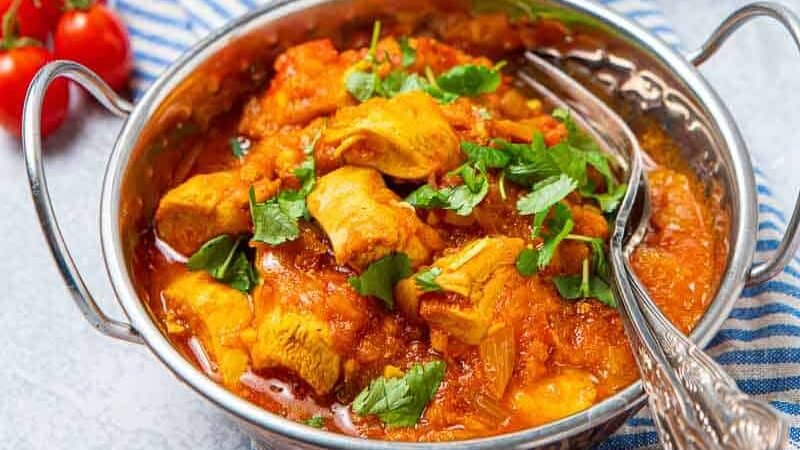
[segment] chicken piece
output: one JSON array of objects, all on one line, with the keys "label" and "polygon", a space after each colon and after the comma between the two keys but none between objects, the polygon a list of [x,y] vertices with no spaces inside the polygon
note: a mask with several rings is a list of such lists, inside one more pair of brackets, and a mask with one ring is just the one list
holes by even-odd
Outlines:
[{"label": "chicken piece", "polygon": [[292,371],[305,381],[319,394],[327,394],[340,377],[342,362],[357,347],[370,317],[370,300],[358,295],[348,284],[347,275],[331,267],[332,260],[321,231],[305,226],[298,240],[279,247],[259,246],[256,251],[256,267],[261,283],[252,296],[255,315],[254,325],[247,342],[255,368],[281,367]]},{"label": "chicken piece", "polygon": [[529,388],[515,392],[511,396],[512,405],[514,409],[525,414],[532,425],[536,425],[554,421],[576,413],[588,408],[593,405],[597,397],[597,379],[588,372],[572,369],[566,369],[558,374],[541,379]]},{"label": "chicken piece", "polygon": [[421,92],[409,92],[390,99],[373,98],[357,106],[340,109],[331,121],[323,134],[322,143],[335,146],[334,156],[340,156],[348,164],[373,167],[386,174],[399,179],[423,180],[434,174],[439,174],[457,166],[461,159],[459,139],[443,116],[438,106],[430,96]]},{"label": "chicken piece", "polygon": [[[238,171],[225,171],[208,174],[195,175],[185,182],[169,191],[162,197],[155,215],[158,236],[178,252],[189,256],[208,240],[221,234],[237,234],[249,231],[251,220],[248,203],[249,184],[242,183]],[[280,182],[265,179],[253,184],[258,199],[271,197],[277,190]]]},{"label": "chicken piece", "polygon": [[246,294],[215,281],[206,272],[193,272],[181,276],[172,281],[162,293],[167,305],[176,316],[190,324],[190,328],[195,332],[212,361],[216,363],[220,375],[224,384],[229,387],[239,386],[239,378],[246,371],[249,361],[248,355],[240,338],[240,332],[250,325],[252,314],[248,298]]},{"label": "chicken piece", "polygon": [[[455,253],[442,257],[434,262],[433,267],[440,269],[441,273],[435,278],[435,282],[441,287],[445,295],[429,294],[422,298],[423,294],[417,286],[414,276],[400,281],[395,289],[395,297],[399,306],[404,313],[412,318],[421,317],[432,327],[440,329],[467,344],[477,345],[486,337],[494,315],[495,305],[505,285],[515,270],[514,265],[517,257],[524,247],[524,242],[521,238],[498,237],[486,237],[471,242]],[[465,304],[459,301],[466,298]]]},{"label": "chicken piece", "polygon": [[442,248],[444,244],[437,232],[419,219],[411,206],[403,202],[396,194],[386,187],[380,174],[372,168],[344,166],[320,178],[307,200],[309,210],[328,235],[338,264],[343,265],[347,264],[358,270],[365,268],[368,264],[394,251],[406,253],[414,267],[426,263],[434,252]]},{"label": "chicken piece", "polygon": [[355,102],[346,90],[344,83],[345,73],[350,66],[360,59],[360,54],[353,51],[339,53],[328,38],[312,41],[290,48],[275,60],[275,74],[268,90],[262,97],[253,99],[246,106],[238,129],[244,134],[256,138],[265,136],[273,130],[285,125],[303,124],[319,116],[333,113],[338,107]]},{"label": "chicken piece", "polygon": [[331,336],[327,324],[310,314],[300,314],[292,312],[282,312],[276,310],[262,320],[258,326],[257,339],[250,349],[253,365],[257,369],[280,367],[290,369],[303,379],[320,395],[328,393],[333,387],[340,375],[340,356],[333,350]]}]

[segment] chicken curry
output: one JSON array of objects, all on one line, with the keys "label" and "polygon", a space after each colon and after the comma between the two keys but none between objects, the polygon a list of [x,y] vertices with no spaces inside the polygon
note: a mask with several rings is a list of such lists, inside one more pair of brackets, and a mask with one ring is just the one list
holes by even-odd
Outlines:
[{"label": "chicken curry", "polygon": [[[236,394],[272,412],[313,427],[367,438],[412,441],[458,440],[504,433],[553,421],[584,410],[637,380],[638,374],[611,295],[606,255],[610,221],[624,192],[614,163],[566,111],[547,107],[503,72],[505,63],[472,53],[468,37],[405,36],[376,24],[373,35],[360,46],[338,49],[330,39],[313,40],[287,49],[274,63],[274,74],[265,89],[245,104],[242,111],[209,136],[187,169],[173,173],[173,185],[160,200],[150,237],[142,241],[150,306],[168,336],[201,370]],[[654,213],[649,234],[632,259],[636,270],[665,314],[685,332],[692,328],[712,299],[725,257],[724,235],[717,212],[698,181],[680,161],[675,146],[656,125],[647,124],[636,129],[643,148],[660,164],[650,174]]]}]

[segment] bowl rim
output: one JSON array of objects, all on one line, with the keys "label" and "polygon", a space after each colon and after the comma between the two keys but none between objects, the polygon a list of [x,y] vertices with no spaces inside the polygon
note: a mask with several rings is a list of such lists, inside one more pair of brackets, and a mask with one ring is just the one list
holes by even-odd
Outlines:
[{"label": "bowl rim", "polygon": [[[311,7],[343,0],[279,0],[256,9],[215,31],[197,43],[162,74],[146,92],[124,124],[115,144],[104,175],[100,209],[101,243],[105,265],[116,296],[126,315],[150,349],[175,376],[208,400],[240,419],[254,426],[290,439],[327,448],[370,450],[428,449],[434,446],[439,449],[463,449],[467,450],[528,447],[550,444],[584,432],[643,405],[646,398],[640,380],[614,395],[575,415],[536,427],[505,434],[461,441],[430,443],[401,442],[365,439],[311,428],[268,411],[235,395],[209,378],[182,356],[162,333],[143,305],[127,272],[121,238],[120,209],[122,180],[140,132],[163,100],[195,69],[209,57],[243,35],[269,22]],[[721,99],[696,68],[674,49],[631,20],[600,4],[585,0],[551,0],[556,4],[589,16],[643,47],[681,80],[706,109],[726,147],[735,182],[730,186],[731,220],[730,258],[720,283],[717,294],[691,335],[699,345],[706,345],[727,317],[744,285],[746,274],[751,265],[755,249],[757,221],[755,183],[752,166],[739,130]]]}]

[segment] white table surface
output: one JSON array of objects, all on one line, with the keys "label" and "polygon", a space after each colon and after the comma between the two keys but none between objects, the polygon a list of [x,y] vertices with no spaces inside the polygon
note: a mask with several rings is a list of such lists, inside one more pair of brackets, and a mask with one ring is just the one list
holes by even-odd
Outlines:
[{"label": "white table surface", "polygon": [[[18,141],[0,134],[0,191],[5,195],[0,204],[0,276],[3,292],[0,328],[3,333],[0,350],[0,448],[20,450],[37,449],[172,449],[248,449],[248,440],[223,415],[174,378],[144,347],[116,341],[101,335],[89,327],[71,301],[44,244],[29,197]],[[800,56],[777,26],[762,21],[743,30],[703,70],[732,110],[759,166],[774,180],[773,187],[785,206],[792,204],[800,183],[800,149],[794,149],[800,141]],[[105,309],[113,315],[120,315],[102,266],[97,224],[99,193],[105,161],[121,123],[84,98],[73,102],[73,114],[63,128],[47,142],[46,166],[62,228],[87,281]],[[679,0],[662,2],[688,49],[698,44],[724,15],[744,0]],[[784,0],[800,10],[800,0]]]}]

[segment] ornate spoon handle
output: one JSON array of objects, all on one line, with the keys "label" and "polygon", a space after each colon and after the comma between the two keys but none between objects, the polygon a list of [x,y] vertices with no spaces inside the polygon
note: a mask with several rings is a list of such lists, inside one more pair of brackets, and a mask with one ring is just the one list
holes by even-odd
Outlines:
[{"label": "ornate spoon handle", "polygon": [[687,395],[685,400],[702,426],[702,430],[715,444],[713,448],[736,450],[779,450],[784,447],[787,434],[786,424],[768,404],[747,395],[740,390],[733,379],[710,357],[667,320],[650,297],[626,260],[625,268],[637,301],[669,363]]},{"label": "ornate spoon handle", "polygon": [[664,450],[713,450],[718,448],[715,437],[707,432],[704,423],[693,404],[690,394],[671,365],[655,334],[649,325],[638,303],[625,267],[621,250],[612,244],[611,254],[613,273],[616,282],[611,284],[620,303],[618,310],[640,372],[643,386],[647,394],[651,413]]}]

